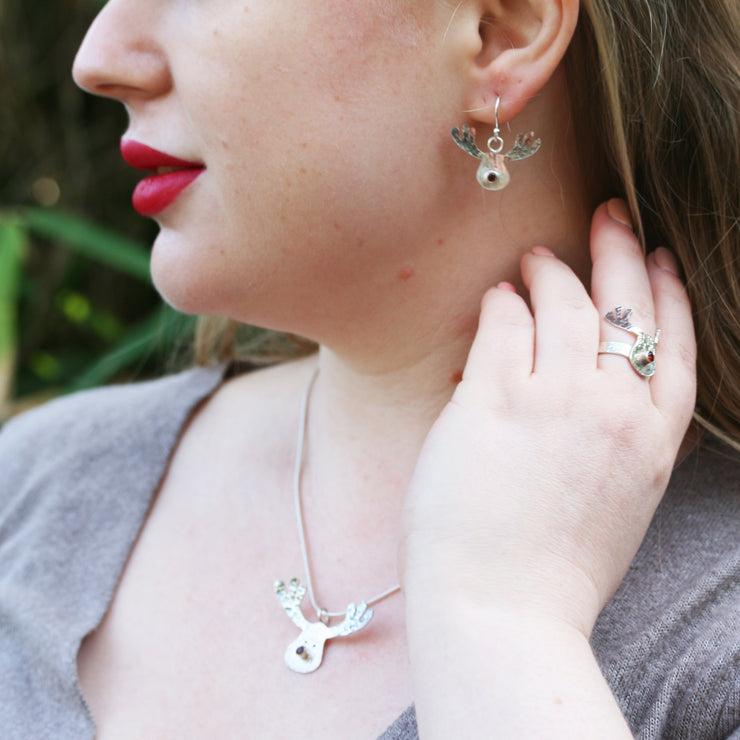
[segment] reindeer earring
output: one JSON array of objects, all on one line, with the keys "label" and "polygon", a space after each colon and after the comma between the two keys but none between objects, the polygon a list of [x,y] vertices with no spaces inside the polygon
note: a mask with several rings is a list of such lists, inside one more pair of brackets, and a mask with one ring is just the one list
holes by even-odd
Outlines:
[{"label": "reindeer earring", "polygon": [[534,132],[517,135],[513,148],[505,154],[500,154],[505,144],[500,134],[498,113],[501,99],[498,95],[495,106],[495,126],[493,132],[487,143],[488,154],[478,148],[475,142],[475,130],[467,125],[463,126],[462,130],[456,127],[451,132],[453,138],[458,146],[472,156],[480,160],[480,164],[477,171],[477,181],[485,190],[500,190],[506,187],[510,181],[510,177],[506,164],[506,160],[514,161],[528,158],[537,152],[541,145],[541,139],[534,139]]}]

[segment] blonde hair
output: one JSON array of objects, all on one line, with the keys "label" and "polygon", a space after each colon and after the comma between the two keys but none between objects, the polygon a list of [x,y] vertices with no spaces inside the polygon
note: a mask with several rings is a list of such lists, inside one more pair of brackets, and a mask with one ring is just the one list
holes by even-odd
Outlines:
[{"label": "blonde hair", "polygon": [[[670,246],[681,263],[693,309],[698,346],[698,423],[740,450],[740,71],[740,2],[736,0],[582,0],[580,22],[566,61],[573,101],[575,125],[590,127],[579,132],[584,170],[595,186],[589,192],[607,195],[624,194],[643,244]],[[207,319],[200,325],[197,344],[199,362],[243,356],[236,323],[221,319]],[[293,339],[277,342],[275,333],[258,333],[246,329],[248,354],[274,360],[311,351],[315,345]],[[610,160],[604,168],[604,152]]]},{"label": "blonde hair", "polygon": [[244,362],[251,366],[268,365],[306,355],[316,351],[317,344],[296,335],[273,331],[239,323],[231,319],[218,316],[200,316],[196,325],[194,348],[195,360],[198,365],[206,366],[216,362]]}]

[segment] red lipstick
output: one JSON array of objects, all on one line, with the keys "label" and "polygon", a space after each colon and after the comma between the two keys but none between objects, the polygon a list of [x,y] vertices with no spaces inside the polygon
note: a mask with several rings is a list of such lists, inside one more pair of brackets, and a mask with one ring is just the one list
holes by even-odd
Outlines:
[{"label": "red lipstick", "polygon": [[201,163],[189,162],[159,151],[139,142],[131,140],[122,140],[120,147],[122,156],[125,162],[136,169],[146,170],[157,173],[142,180],[134,190],[132,200],[135,210],[145,216],[153,216],[161,212],[174,202],[181,192],[206,169]]}]

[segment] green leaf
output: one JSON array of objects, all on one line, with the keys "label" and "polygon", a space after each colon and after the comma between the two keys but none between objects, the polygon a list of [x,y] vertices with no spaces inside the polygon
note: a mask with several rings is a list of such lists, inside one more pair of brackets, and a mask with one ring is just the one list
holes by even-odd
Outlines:
[{"label": "green leaf", "polygon": [[65,391],[70,392],[103,384],[125,369],[132,367],[173,344],[177,338],[182,336],[195,326],[195,317],[185,316],[175,311],[164,303],[154,314],[129,332],[107,353],[73,381]]},{"label": "green leaf", "polygon": [[143,245],[106,228],[99,226],[79,217],[55,209],[27,208],[19,212],[23,220],[34,233],[62,242],[75,251],[150,284],[149,259],[149,250]]},{"label": "green leaf", "polygon": [[16,323],[18,298],[22,273],[21,269],[27,242],[25,231],[17,219],[10,217],[0,218],[0,404],[6,399],[10,392],[17,348]]},{"label": "green leaf", "polygon": [[0,219],[0,359],[4,358],[9,352],[15,348],[16,341],[15,334],[17,301],[20,287],[22,262],[26,247],[26,234],[21,224],[15,218]]}]

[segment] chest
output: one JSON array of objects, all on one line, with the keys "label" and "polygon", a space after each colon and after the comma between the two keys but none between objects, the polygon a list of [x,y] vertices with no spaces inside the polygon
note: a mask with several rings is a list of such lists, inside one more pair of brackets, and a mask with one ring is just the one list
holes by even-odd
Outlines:
[{"label": "chest", "polygon": [[[100,628],[84,642],[78,660],[81,688],[98,726],[98,740],[141,738],[288,737],[296,733],[303,737],[377,737],[412,701],[404,624],[403,600],[400,593],[376,606],[372,620],[360,630],[345,636],[329,634],[323,624],[315,624],[307,596],[302,604],[307,624],[300,630],[275,592],[275,580],[304,576],[291,507],[278,503],[261,507],[259,515],[229,499],[227,491],[214,491],[209,501],[192,495],[176,477],[166,480],[131,555],[110,608]],[[293,671],[285,665],[286,650],[293,656],[301,645],[314,654],[323,649],[321,667],[308,675]],[[269,500],[270,481],[261,481]]]}]

